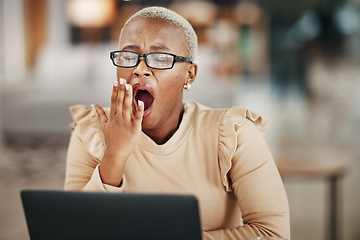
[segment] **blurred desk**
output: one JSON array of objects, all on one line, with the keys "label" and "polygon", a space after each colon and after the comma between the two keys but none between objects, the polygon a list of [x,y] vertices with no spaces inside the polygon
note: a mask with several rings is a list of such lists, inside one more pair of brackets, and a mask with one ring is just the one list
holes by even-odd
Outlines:
[{"label": "blurred desk", "polygon": [[317,179],[324,179],[328,181],[329,185],[329,210],[330,216],[329,223],[327,231],[328,234],[327,239],[331,240],[335,240],[339,239],[338,228],[338,219],[339,215],[338,202],[338,183],[339,181],[345,173],[346,166],[344,162],[340,160],[328,160],[324,161],[316,160],[292,161],[281,158],[276,163],[281,176],[283,179],[290,178]]}]

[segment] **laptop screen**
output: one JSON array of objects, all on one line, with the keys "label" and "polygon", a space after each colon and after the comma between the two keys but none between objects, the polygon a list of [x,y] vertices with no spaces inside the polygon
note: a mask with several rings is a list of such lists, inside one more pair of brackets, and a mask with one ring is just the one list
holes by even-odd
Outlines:
[{"label": "laptop screen", "polygon": [[198,202],[194,196],[186,195],[145,194],[115,193],[76,192],[37,190],[22,190],[21,197],[31,240],[54,239],[122,239],[126,240],[149,239],[154,239],[158,240],[167,239],[174,239],[201,240],[201,231],[199,215]]}]

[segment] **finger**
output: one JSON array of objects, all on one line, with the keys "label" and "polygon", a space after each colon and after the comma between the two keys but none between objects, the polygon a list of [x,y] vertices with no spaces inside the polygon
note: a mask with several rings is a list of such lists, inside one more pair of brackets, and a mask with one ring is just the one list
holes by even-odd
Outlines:
[{"label": "finger", "polygon": [[108,121],[108,118],[104,110],[100,105],[96,104],[92,104],[93,110],[94,108],[98,116],[98,120],[100,125],[100,127],[103,131],[105,129],[105,125]]},{"label": "finger", "polygon": [[133,93],[132,91],[132,87],[130,84],[126,84],[125,87],[125,93],[123,107],[123,116],[125,120],[130,121],[133,113],[132,110],[132,104],[133,100],[132,97]]},{"label": "finger", "polygon": [[126,89],[125,88],[126,84],[126,80],[122,78],[119,79],[119,80],[118,93],[116,100],[116,111],[118,114],[122,114],[123,108],[124,97]]},{"label": "finger", "polygon": [[119,84],[118,80],[115,80],[113,84],[113,89],[111,99],[110,112],[110,116],[112,117],[116,114],[117,108],[117,99]]},{"label": "finger", "polygon": [[134,118],[134,124],[139,126],[140,130],[141,128],[141,123],[143,118],[144,110],[144,103],[142,101],[138,100],[138,102],[135,115]]}]

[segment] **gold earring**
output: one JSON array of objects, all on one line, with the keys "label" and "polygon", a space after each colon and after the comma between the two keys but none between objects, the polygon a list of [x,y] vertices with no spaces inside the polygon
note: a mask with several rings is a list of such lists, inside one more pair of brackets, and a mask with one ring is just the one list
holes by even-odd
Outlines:
[{"label": "gold earring", "polygon": [[184,85],[184,89],[187,91],[189,91],[191,87],[191,84],[187,83],[185,84]]}]

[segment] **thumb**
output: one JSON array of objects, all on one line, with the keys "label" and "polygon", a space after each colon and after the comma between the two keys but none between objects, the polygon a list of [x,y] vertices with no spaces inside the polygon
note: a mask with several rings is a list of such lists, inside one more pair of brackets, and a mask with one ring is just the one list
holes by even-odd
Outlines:
[{"label": "thumb", "polygon": [[100,125],[101,130],[104,131],[105,127],[105,124],[108,122],[108,118],[104,110],[100,105],[96,104],[92,104],[91,106],[96,112],[98,116],[98,120]]}]

